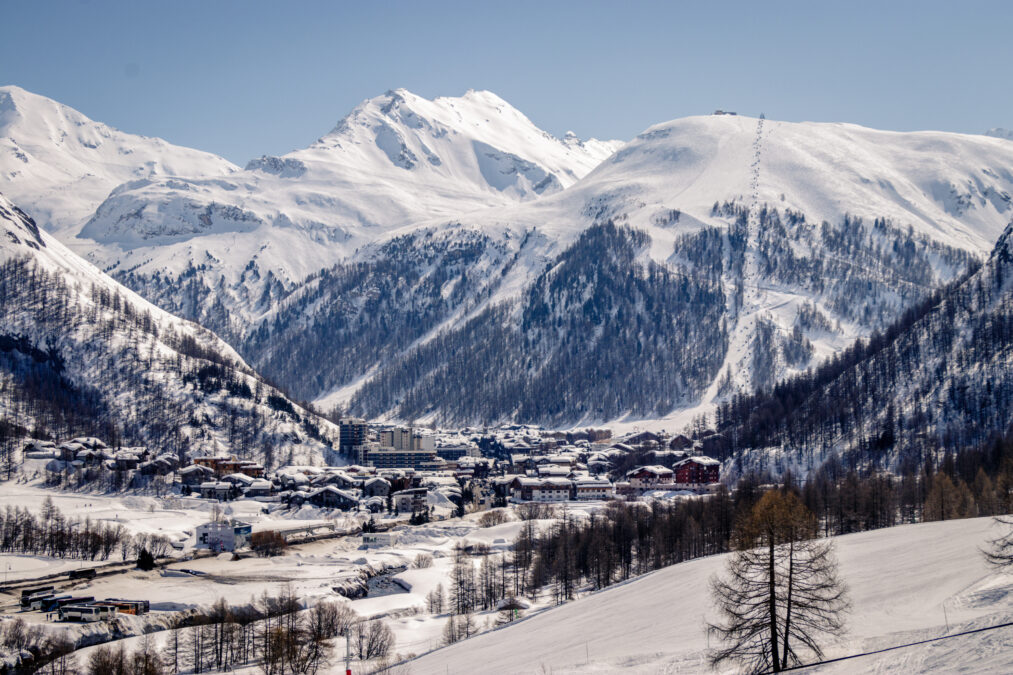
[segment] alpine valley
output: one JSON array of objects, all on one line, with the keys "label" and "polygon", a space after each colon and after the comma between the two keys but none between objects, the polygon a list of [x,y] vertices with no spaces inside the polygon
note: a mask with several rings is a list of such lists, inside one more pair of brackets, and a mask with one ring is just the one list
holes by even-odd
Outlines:
[{"label": "alpine valley", "polygon": [[[793,123],[728,114],[683,118],[651,127],[628,143],[551,136],[493,93],[469,91],[463,97],[428,100],[399,89],[365,101],[318,141],[284,156],[253,159],[242,169],[216,156],[113,130],[51,100],[11,87],[0,88],[0,180],[8,273],[63,298],[44,322],[3,309],[8,378],[38,353],[49,374],[88,388],[88,404],[105,410],[172,400],[174,421],[233,416],[274,420],[255,433],[286,435],[291,453],[309,453],[331,427],[286,397],[370,418],[429,421],[443,425],[533,423],[556,427],[608,423],[673,425],[715,408],[729,430],[735,401],[847,354],[858,339],[901,330],[895,322],[966,283],[983,285],[981,299],[961,303],[993,307],[1005,286],[991,251],[1013,216],[1013,143],[997,131],[978,136],[936,132],[892,133],[847,124]],[[112,350],[128,353],[137,371],[121,366],[116,384],[96,375],[115,361]],[[27,313],[40,300],[12,280],[5,288]],[[921,405],[929,386],[914,377]],[[186,435],[212,442],[210,431]]]}]

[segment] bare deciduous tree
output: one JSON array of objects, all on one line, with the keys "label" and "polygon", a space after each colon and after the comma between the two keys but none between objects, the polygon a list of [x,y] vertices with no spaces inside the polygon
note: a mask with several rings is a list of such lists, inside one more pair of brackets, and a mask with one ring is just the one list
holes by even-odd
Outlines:
[{"label": "bare deciduous tree", "polygon": [[714,665],[730,660],[738,661],[752,672],[771,671],[776,672],[801,663],[800,653],[821,657],[820,641],[827,636],[840,634],[844,631],[843,615],[848,609],[845,586],[838,576],[832,541],[815,539],[818,523],[793,492],[771,491],[763,495],[750,514],[736,529],[733,542],[737,550],[729,559],[726,576],[712,578],[711,585],[720,619],[707,628],[724,643],[710,657]]},{"label": "bare deciduous tree", "polygon": [[[989,541],[989,549],[981,551],[987,562],[992,566],[1003,569],[1013,567],[1013,527],[1010,528],[1005,535],[995,538]],[[996,524],[1008,526],[1013,526],[1013,518],[1007,517],[998,517],[994,519]]]}]

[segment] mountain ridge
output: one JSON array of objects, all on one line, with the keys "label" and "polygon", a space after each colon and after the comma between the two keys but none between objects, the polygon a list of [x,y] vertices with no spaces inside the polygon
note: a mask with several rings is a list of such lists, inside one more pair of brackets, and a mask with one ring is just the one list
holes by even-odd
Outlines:
[{"label": "mountain ridge", "polygon": [[[574,165],[574,138],[554,139],[488,91],[428,101],[403,89],[365,101],[307,149],[251,160],[245,169],[225,176],[144,178],[117,187],[93,215],[73,245],[90,247],[89,257],[122,282],[172,312],[201,322],[229,341],[252,364],[302,398],[385,418],[437,418],[450,423],[506,421],[516,414],[534,415],[539,400],[554,412],[523,420],[558,424],[663,418],[705,408],[813,366],[889,323],[922,298],[964,273],[989,249],[1013,211],[1013,149],[1004,140],[938,132],[885,132],[847,124],[790,123],[730,115],[690,117],[654,125],[603,161],[586,154]],[[631,368],[675,368],[641,394],[601,400],[588,380],[556,402],[517,388],[516,379],[581,367],[605,333],[609,331],[619,352],[599,355],[594,364],[623,361]],[[695,297],[721,298],[720,312],[690,303],[682,309],[684,322],[705,314],[720,333],[705,341],[653,324],[651,304],[670,293],[673,283]],[[461,356],[501,364],[473,391],[474,417],[450,416],[461,383],[446,380],[450,366],[429,352],[431,344],[453,345]],[[587,306],[593,319],[570,340],[541,322],[564,323]],[[611,290],[641,283],[627,275],[632,270],[650,280],[633,306]],[[669,365],[661,355],[695,351],[707,365],[706,378],[686,362]],[[531,341],[538,341],[544,360],[513,372]],[[508,352],[478,356],[473,329]],[[601,239],[619,247],[593,252],[586,243]],[[508,388],[525,399],[508,406],[501,393]],[[675,407],[667,413],[648,403],[652,399]],[[619,315],[635,324],[610,327]],[[586,270],[562,263],[584,259]]]},{"label": "mountain ridge", "polygon": [[162,139],[126,133],[91,119],[73,108],[13,85],[0,86],[0,193],[6,194],[27,211],[46,229],[53,231],[70,230],[62,238],[69,239],[115,186],[127,181],[143,177],[185,174],[196,176],[227,174],[239,169],[226,160],[209,153],[171,144]]},{"label": "mountain ridge", "polygon": [[94,268],[35,225],[29,217],[0,194],[0,304],[5,309],[0,316],[0,415],[12,427],[37,436],[97,435],[113,441],[152,446],[176,454],[216,454],[224,450],[271,465],[296,462],[319,464],[335,458],[330,454],[337,441],[337,427],[291,401],[254,372],[234,350],[207,329],[168,314]]}]

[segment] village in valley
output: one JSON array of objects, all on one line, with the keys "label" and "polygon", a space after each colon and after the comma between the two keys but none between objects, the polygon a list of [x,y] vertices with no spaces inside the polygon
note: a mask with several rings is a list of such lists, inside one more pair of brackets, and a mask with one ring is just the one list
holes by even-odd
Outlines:
[{"label": "village in valley", "polygon": [[[5,541],[5,610],[38,630],[68,632],[70,643],[80,643],[81,631],[130,644],[147,634],[167,636],[217,601],[252,610],[269,597],[297,596],[303,608],[338,602],[361,621],[377,622],[391,632],[387,647],[356,652],[365,662],[385,663],[425,652],[459,639],[455,615],[466,615],[465,637],[564,600],[553,592],[531,592],[514,569],[514,586],[461,601],[462,588],[453,579],[464,558],[472,561],[474,571],[499,566],[504,578],[523,527],[553,528],[559,520],[588,519],[614,503],[643,504],[705,499],[728,490],[720,484],[721,464],[705,454],[707,439],[642,431],[615,438],[608,429],[549,431],[528,425],[448,431],[368,424],[359,419],[342,419],[331,465],[268,467],[230,453],[181,457],[144,447],[113,447],[93,436],[57,441],[28,440],[0,499],[7,516],[0,525]],[[54,519],[71,533],[58,544],[44,542],[44,533],[32,548],[9,543],[30,513],[40,512],[39,532],[52,530]],[[84,530],[107,545],[80,551],[72,533]],[[7,654],[4,668],[32,661],[27,654]],[[445,606],[452,602],[463,603],[463,613]]]},{"label": "village in valley", "polygon": [[1013,673],[1013,87],[997,87],[991,64],[1013,63],[1013,3],[807,3],[539,3],[131,2],[2,2],[0,105],[0,675],[677,675]]}]

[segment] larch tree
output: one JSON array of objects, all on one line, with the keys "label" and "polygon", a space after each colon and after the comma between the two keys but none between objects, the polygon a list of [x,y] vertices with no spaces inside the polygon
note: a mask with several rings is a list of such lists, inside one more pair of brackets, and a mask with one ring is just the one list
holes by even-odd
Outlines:
[{"label": "larch tree", "polygon": [[729,559],[725,576],[712,578],[711,586],[719,616],[718,622],[708,624],[709,633],[718,637],[722,645],[711,653],[711,663],[716,666],[727,661],[738,661],[751,672],[779,671],[801,663],[801,654],[822,658],[821,640],[844,632],[843,616],[849,608],[846,585],[839,579],[832,541],[816,539],[817,521],[794,493],[775,491],[766,492],[733,532],[734,553]]},{"label": "larch tree", "polygon": [[1008,569],[1013,568],[1013,517],[998,517],[994,519],[997,525],[1005,525],[1009,529],[1005,535],[990,540],[988,549],[983,550],[982,552],[987,562],[994,567],[1001,569]]}]

